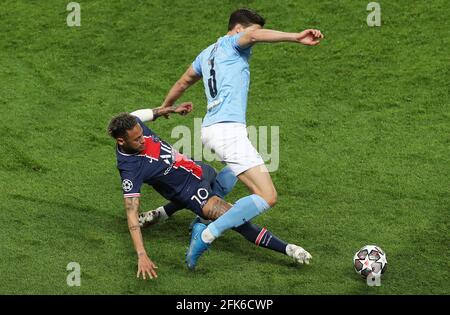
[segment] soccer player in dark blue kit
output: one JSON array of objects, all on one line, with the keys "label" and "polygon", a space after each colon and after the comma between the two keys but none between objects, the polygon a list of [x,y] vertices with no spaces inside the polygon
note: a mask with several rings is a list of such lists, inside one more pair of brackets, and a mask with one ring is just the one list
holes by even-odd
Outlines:
[{"label": "soccer player in dark blue kit", "polygon": [[[211,220],[217,219],[233,206],[222,199],[232,188],[237,180],[229,168],[225,167],[219,174],[210,166],[201,162],[195,162],[178,152],[168,143],[161,139],[143,123],[173,113],[186,114],[192,110],[192,103],[182,103],[181,105],[162,108],[138,110],[130,114],[122,113],[111,120],[108,127],[108,132],[116,141],[117,166],[120,174],[129,230],[138,258],[138,265],[137,278],[141,273],[145,280],[147,274],[151,279],[157,277],[156,271],[157,267],[149,258],[145,249],[140,228],[139,215],[141,186],[145,183],[152,186],[158,193],[171,202],[167,207],[172,209],[170,214],[182,208],[187,208],[204,219]],[[310,256],[302,247],[292,244],[288,244],[271,234],[267,229],[259,227],[250,222],[243,222],[233,229],[258,246],[265,247],[285,254],[293,258],[300,263],[309,263]]]}]

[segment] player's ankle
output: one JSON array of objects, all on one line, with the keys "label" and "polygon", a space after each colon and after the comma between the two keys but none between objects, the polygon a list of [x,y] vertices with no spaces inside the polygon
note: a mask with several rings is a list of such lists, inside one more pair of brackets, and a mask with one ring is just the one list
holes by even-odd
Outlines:
[{"label": "player's ankle", "polygon": [[156,211],[158,211],[160,215],[159,218],[159,222],[161,222],[166,221],[169,217],[166,212],[163,206],[156,208]]},{"label": "player's ankle", "polygon": [[209,244],[213,242],[215,239],[214,235],[211,233],[210,229],[206,228],[201,234],[201,237],[202,241]]},{"label": "player's ankle", "polygon": [[300,246],[298,246],[294,244],[288,244],[286,247],[286,255],[291,256],[289,257],[293,257],[295,252],[295,249],[299,247]]}]

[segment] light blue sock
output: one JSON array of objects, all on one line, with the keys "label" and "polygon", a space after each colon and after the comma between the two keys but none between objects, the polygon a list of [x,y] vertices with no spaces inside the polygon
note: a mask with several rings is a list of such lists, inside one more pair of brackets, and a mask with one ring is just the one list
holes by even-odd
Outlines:
[{"label": "light blue sock", "polygon": [[269,204],[261,197],[255,194],[239,199],[232,208],[231,208],[216,220],[210,224],[209,224],[208,228],[211,232],[213,236],[217,238],[225,231],[232,228],[237,227],[251,220],[255,217],[264,212],[270,208]]},{"label": "light blue sock", "polygon": [[213,194],[223,198],[232,190],[238,180],[230,168],[230,167],[226,166],[217,174],[215,182],[213,188]]}]

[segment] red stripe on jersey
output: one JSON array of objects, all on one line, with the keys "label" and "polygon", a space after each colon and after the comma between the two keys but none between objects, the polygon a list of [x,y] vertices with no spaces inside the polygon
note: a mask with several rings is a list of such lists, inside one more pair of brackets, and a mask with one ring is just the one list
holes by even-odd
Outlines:
[{"label": "red stripe on jersey", "polygon": [[159,160],[160,155],[161,145],[159,141],[155,142],[152,137],[144,137],[145,145],[145,149],[139,153],[141,154],[156,160]]},{"label": "red stripe on jersey", "polygon": [[259,234],[255,242],[256,246],[260,246],[259,245],[261,241],[261,240],[266,232],[267,231],[266,228],[263,228]]},{"label": "red stripe on jersey", "polygon": [[129,194],[124,194],[124,196],[123,194],[124,198],[139,197],[140,197],[140,193],[133,193]]},{"label": "red stripe on jersey", "polygon": [[202,168],[193,161],[188,158],[185,156],[179,153],[177,153],[175,158],[176,160],[174,164],[174,168],[176,168],[180,167],[190,172],[195,176],[200,179],[202,178]]}]

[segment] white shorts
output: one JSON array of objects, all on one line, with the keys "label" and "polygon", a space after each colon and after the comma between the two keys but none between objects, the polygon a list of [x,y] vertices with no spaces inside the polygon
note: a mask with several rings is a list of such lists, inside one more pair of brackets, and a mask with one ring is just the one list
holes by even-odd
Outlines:
[{"label": "white shorts", "polygon": [[247,130],[245,125],[240,123],[218,123],[213,125],[201,128],[201,135],[203,145],[217,154],[217,156],[230,167],[232,171],[236,176],[251,168],[264,164],[263,160],[248,138]]}]

